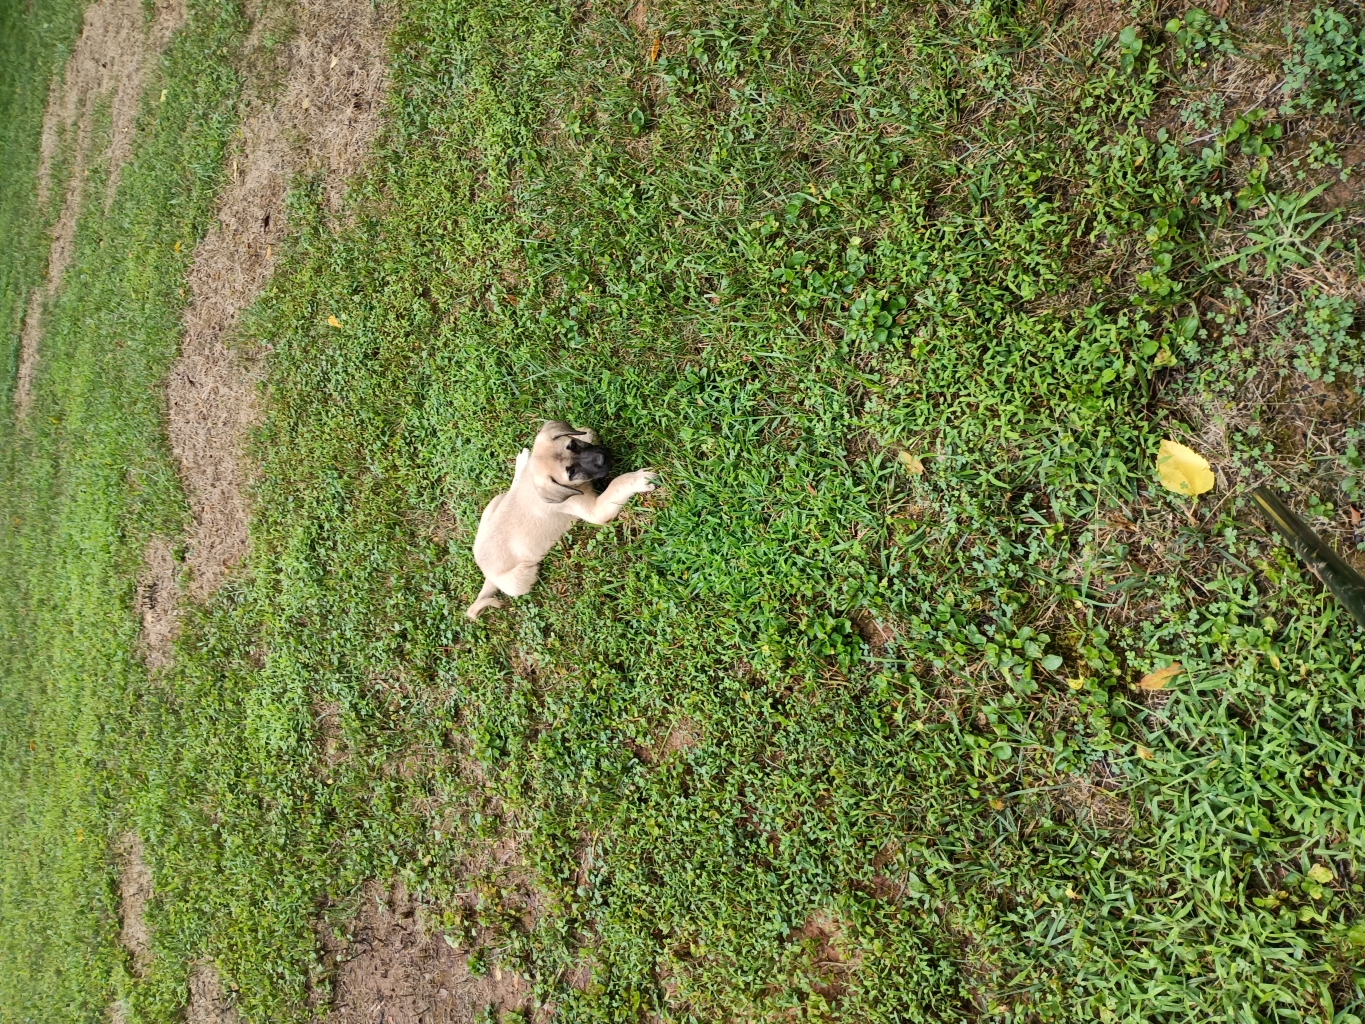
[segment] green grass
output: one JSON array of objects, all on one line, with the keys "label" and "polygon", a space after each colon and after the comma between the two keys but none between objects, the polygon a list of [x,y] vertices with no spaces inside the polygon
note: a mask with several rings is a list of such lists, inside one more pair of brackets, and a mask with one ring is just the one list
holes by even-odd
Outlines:
[{"label": "green grass", "polygon": [[[5,537],[4,767],[25,797],[7,803],[2,941],[49,972],[35,984],[0,966],[0,1016],[94,1016],[117,989],[140,1021],[173,1019],[188,960],[214,958],[249,1021],[304,1019],[308,988],[324,987],[312,922],[342,922],[362,881],[400,878],[455,937],[454,894],[476,889],[500,957],[570,1020],[674,1019],[1336,1021],[1364,1017],[1365,645],[1341,607],[1264,535],[1246,494],[1271,481],[1342,546],[1359,488],[1359,336],[1347,298],[1312,295],[1295,266],[1342,289],[1360,276],[1350,232],[1295,199],[1335,176],[1351,114],[1249,113],[1218,92],[1218,54],[1236,50],[1315,71],[1312,109],[1356,72],[1311,32],[1292,49],[1278,33],[1291,9],[1254,23],[1134,9],[1133,30],[1107,36],[1023,2],[887,11],[836,2],[727,9],[682,2],[651,11],[661,51],[605,7],[409,0],[395,39],[390,129],[343,222],[332,220],[309,181],[294,189],[287,262],[245,329],[270,346],[270,414],[253,447],[262,466],[249,570],[188,626],[173,673],[150,686],[134,662],[128,600],[142,537],[181,518],[150,391],[174,350],[175,239],[201,228],[232,94],[228,77],[153,124],[113,225],[93,225],[56,317],[33,441],[5,430],[7,489],[30,519]],[[626,467],[655,466],[666,487],[606,529],[580,528],[549,559],[533,594],[471,626],[461,614],[479,584],[468,550],[480,507],[509,480],[511,459],[546,415],[595,426]],[[105,854],[62,833],[83,814],[91,836],[134,822],[156,871],[153,971],[135,985],[118,973]],[[1156,485],[1154,451],[1167,436],[1209,453],[1223,480],[1195,504]],[[42,912],[103,938],[43,945],[18,924]],[[207,14],[168,76],[231,43]],[[511,833],[527,871],[479,870],[477,851]],[[100,230],[141,243],[146,262],[106,264],[94,247]],[[1161,697],[1132,685],[1173,660],[1186,668]],[[31,722],[50,730],[41,766],[22,752]],[[343,757],[322,757],[323,719],[335,714]],[[567,986],[568,967],[595,964],[587,990]],[[543,910],[527,931],[522,902],[532,886]],[[102,965],[75,980],[73,956]]]},{"label": "green grass", "polygon": [[[234,124],[235,75],[224,56],[240,34],[241,18],[231,7],[197,6],[148,87],[167,90],[166,102],[145,108],[138,123],[138,144],[110,213],[102,212],[107,163],[93,162],[74,260],[45,319],[34,405],[22,428],[10,416],[19,321],[28,293],[46,271],[46,229],[60,204],[60,187],[51,210],[34,210],[37,145],[49,75],[59,71],[81,25],[80,4],[39,1],[27,11],[13,4],[5,12],[1,121],[5,134],[0,220],[7,243],[0,294],[6,324],[3,392],[0,557],[0,793],[0,1021],[107,1021],[110,1001],[129,985],[128,964],[118,944],[117,900],[111,852],[135,784],[127,770],[138,743],[138,700],[149,683],[134,650],[138,629],[130,613],[133,584],[149,534],[177,535],[185,520],[184,500],[166,448],[160,386],[177,345],[184,273],[193,243],[206,225],[225,141]],[[95,131],[108,133],[107,108]]]}]

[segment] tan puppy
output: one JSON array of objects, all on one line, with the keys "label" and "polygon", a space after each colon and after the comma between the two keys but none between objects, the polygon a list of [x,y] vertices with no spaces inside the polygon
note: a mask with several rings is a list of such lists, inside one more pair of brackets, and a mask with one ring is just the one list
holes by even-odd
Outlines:
[{"label": "tan puppy", "polygon": [[591,481],[605,477],[610,471],[610,452],[598,445],[594,431],[575,429],[564,421],[550,421],[539,432],[531,449],[523,449],[517,458],[514,479],[508,491],[493,498],[483,512],[473,548],[474,558],[485,577],[485,584],[466,614],[473,621],[486,608],[503,606],[496,593],[517,596],[527,594],[536,581],[541,561],[576,518],[600,525],[614,520],[633,494],[655,491],[657,474],[645,469],[615,478],[600,496],[595,493]]}]

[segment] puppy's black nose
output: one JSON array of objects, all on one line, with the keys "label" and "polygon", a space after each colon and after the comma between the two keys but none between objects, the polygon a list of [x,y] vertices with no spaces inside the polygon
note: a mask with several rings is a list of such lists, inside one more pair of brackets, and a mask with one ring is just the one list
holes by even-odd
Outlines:
[{"label": "puppy's black nose", "polygon": [[598,479],[605,476],[609,473],[611,464],[611,456],[608,450],[599,446],[584,446],[577,454],[576,464],[588,479]]}]

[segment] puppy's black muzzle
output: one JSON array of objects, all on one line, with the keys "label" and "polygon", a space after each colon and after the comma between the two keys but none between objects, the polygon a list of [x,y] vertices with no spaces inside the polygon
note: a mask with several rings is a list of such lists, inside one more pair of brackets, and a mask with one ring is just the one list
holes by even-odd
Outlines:
[{"label": "puppy's black muzzle", "polygon": [[575,453],[575,464],[585,479],[595,480],[603,478],[610,473],[612,462],[611,452],[606,447],[589,445],[580,445]]}]

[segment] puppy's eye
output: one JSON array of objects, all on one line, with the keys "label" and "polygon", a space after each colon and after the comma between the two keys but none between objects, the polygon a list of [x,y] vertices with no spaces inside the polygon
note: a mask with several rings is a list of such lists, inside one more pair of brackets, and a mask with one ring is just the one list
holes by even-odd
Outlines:
[{"label": "puppy's eye", "polygon": [[581,449],[580,442],[576,439],[571,439],[567,445],[568,450],[573,453],[578,453]]},{"label": "puppy's eye", "polygon": [[575,476],[579,471],[577,466],[572,465],[568,467],[567,474],[568,478],[570,481],[574,480]]}]

